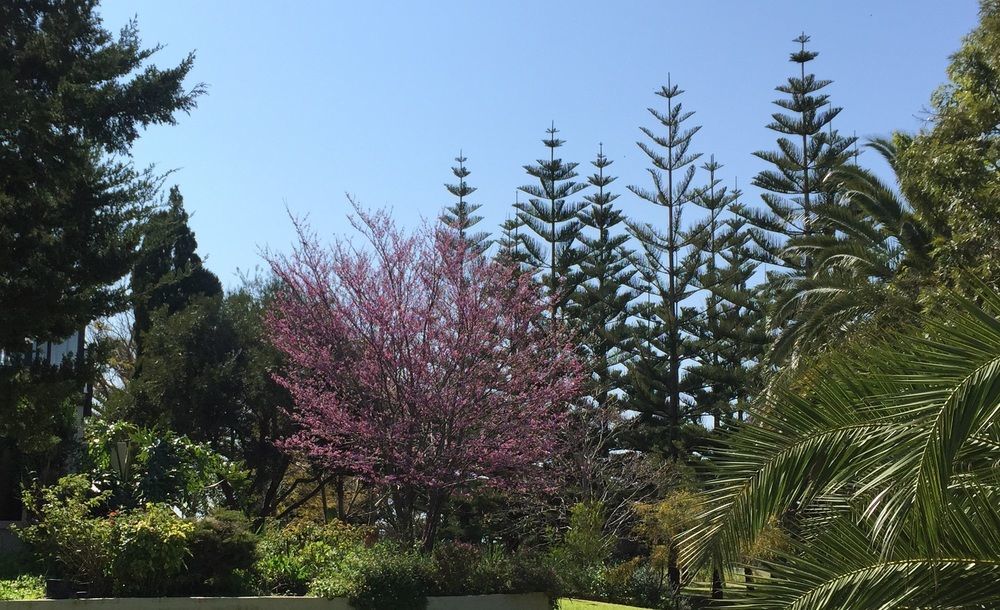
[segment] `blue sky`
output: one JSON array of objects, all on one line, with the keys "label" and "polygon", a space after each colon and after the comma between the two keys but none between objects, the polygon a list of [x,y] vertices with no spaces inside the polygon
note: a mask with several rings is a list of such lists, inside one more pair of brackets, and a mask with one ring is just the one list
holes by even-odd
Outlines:
[{"label": "blue sky", "polygon": [[451,202],[443,187],[458,149],[464,149],[486,230],[492,230],[508,215],[516,187],[529,181],[521,166],[545,155],[540,139],[553,119],[567,143],[561,155],[587,171],[601,141],[619,179],[620,205],[635,217],[653,220],[657,210],[624,191],[627,184],[646,185],[645,160],[635,145],[641,125],[651,125],[646,108],[660,101],[653,93],[670,75],[686,92],[681,100],[703,127],[691,147],[724,163],[723,179],[745,185],[765,165],[750,153],[773,147],[774,135],[764,128],[774,110],[775,89],[791,72],[792,39],[804,30],[821,56],[811,64],[818,77],[835,80],[828,91],[843,111],[835,126],[843,132],[867,136],[919,128],[932,91],[945,80],[946,61],[976,22],[976,0],[822,0],[606,2],[386,2],[173,0],[169,2],[104,1],[100,9],[106,25],[114,30],[136,15],[144,42],[166,45],[154,61],[170,66],[192,49],[198,54],[191,81],[207,83],[209,94],[177,126],[151,128],[133,149],[137,164],[175,170],[167,183],[180,185],[203,255],[228,287],[239,283],[237,272],[261,267],[260,249],[288,250],[293,236],[285,208],[308,216],[320,235],[346,232],[347,191],[370,207],[392,206],[400,222],[412,226]]}]

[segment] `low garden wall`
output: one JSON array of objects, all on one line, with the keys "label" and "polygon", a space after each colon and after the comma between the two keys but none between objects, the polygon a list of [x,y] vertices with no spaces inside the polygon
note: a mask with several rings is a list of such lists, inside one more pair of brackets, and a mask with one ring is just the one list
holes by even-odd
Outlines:
[{"label": "low garden wall", "polygon": [[[344,599],[330,599],[299,597],[242,597],[238,598],[113,598],[58,600],[33,600],[0,602],[0,610],[185,610],[189,609],[204,610],[353,610],[351,605]],[[427,610],[549,610],[550,606],[547,596],[541,593],[438,597],[428,597]]]}]

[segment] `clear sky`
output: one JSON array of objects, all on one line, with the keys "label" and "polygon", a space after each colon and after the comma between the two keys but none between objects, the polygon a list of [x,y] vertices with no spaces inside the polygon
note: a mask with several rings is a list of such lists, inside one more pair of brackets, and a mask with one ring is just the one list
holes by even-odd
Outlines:
[{"label": "clear sky", "polygon": [[168,2],[104,1],[101,10],[106,26],[115,30],[136,15],[144,42],[165,44],[155,63],[171,66],[192,49],[198,53],[191,80],[209,86],[197,109],[175,126],[149,129],[134,149],[136,163],[175,170],[167,183],[180,185],[207,265],[231,288],[238,282],[237,271],[261,267],[260,249],[288,250],[293,235],[285,208],[309,216],[315,229],[328,235],[346,231],[347,191],[370,207],[391,206],[404,225],[434,216],[451,200],[443,187],[458,149],[465,150],[485,229],[492,230],[508,215],[516,187],[529,181],[521,166],[545,155],[540,139],[553,119],[567,143],[561,155],[587,171],[601,141],[619,176],[620,205],[636,217],[652,219],[657,210],[624,191],[627,184],[646,185],[638,125],[651,125],[646,109],[661,99],[652,94],[670,76],[687,91],[681,100],[703,127],[691,147],[724,163],[723,178],[745,185],[765,165],[750,153],[773,147],[774,135],[764,128],[774,110],[775,89],[791,72],[792,39],[804,30],[821,56],[811,64],[818,77],[835,80],[829,90],[834,104],[845,108],[835,125],[843,133],[869,136],[919,128],[932,91],[945,80],[946,61],[976,22],[976,0],[853,0],[523,1],[389,2],[172,0]]}]

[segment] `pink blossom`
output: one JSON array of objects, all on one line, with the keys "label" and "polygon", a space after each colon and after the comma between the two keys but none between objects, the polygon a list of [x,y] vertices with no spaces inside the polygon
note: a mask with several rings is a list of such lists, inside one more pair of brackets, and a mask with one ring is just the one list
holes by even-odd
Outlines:
[{"label": "pink blossom", "polygon": [[445,229],[425,226],[414,233],[401,231],[385,211],[369,213],[357,208],[352,223],[367,240],[363,248],[342,239],[325,249],[307,228],[297,223],[299,242],[293,254],[268,260],[284,287],[267,319],[272,342],[288,356],[289,370],[279,379],[292,394],[297,433],[283,442],[283,448],[305,454],[325,467],[353,474],[370,482],[443,494],[475,484],[512,488],[539,471],[554,453],[570,401],[579,395],[583,374],[567,330],[544,314],[549,306],[531,277],[467,249],[463,241]]}]

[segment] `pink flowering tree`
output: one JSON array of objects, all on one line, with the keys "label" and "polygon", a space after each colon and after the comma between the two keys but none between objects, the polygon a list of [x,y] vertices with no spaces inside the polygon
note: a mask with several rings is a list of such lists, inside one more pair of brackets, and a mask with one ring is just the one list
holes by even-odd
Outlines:
[{"label": "pink flowering tree", "polygon": [[297,433],[283,442],[284,449],[304,454],[323,467],[352,474],[388,491],[396,531],[430,549],[448,496],[481,485],[502,488],[518,487],[534,480],[555,453],[569,402],[578,396],[583,374],[566,330],[543,315],[548,305],[529,275],[469,251],[466,242],[442,227],[426,227],[411,234],[397,228],[386,211],[367,213],[356,206],[352,224],[365,238],[363,246],[344,239],[324,248],[307,228],[298,224],[299,245],[290,256],[270,258],[271,267],[284,286],[268,318],[272,342],[289,357],[290,368],[280,379],[293,396]]}]

